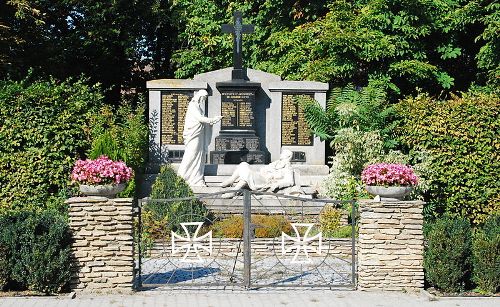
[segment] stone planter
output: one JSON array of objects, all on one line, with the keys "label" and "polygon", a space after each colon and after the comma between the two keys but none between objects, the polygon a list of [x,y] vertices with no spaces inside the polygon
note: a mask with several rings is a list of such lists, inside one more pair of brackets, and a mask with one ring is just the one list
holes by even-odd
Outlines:
[{"label": "stone planter", "polygon": [[413,188],[410,186],[392,186],[388,187],[382,186],[371,186],[367,185],[366,188],[367,192],[371,194],[380,196],[380,199],[384,201],[396,201],[403,200],[403,198],[411,192]]},{"label": "stone planter", "polygon": [[124,190],[126,186],[126,183],[122,183],[121,184],[117,184],[95,185],[89,185],[81,184],[79,187],[80,192],[85,195],[88,196],[99,196],[111,198],[115,197],[116,195],[117,194]]}]

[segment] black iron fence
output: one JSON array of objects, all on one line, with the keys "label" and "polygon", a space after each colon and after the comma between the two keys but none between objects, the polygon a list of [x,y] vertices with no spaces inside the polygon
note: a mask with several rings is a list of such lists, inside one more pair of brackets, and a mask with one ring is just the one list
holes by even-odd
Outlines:
[{"label": "black iron fence", "polygon": [[236,197],[227,199],[225,192],[173,199],[140,199],[138,203],[136,235],[136,284],[138,288],[163,287],[241,287],[247,289],[265,287],[303,287],[354,288],[356,283],[356,207],[354,201],[340,201],[321,199],[312,199],[269,193],[255,192],[244,190],[234,190]]}]

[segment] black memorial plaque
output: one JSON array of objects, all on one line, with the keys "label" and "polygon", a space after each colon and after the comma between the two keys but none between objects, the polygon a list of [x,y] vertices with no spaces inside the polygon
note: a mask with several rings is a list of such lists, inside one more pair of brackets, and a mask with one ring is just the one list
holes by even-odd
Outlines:
[{"label": "black memorial plaque", "polygon": [[242,162],[246,162],[250,164],[263,164],[267,161],[265,153],[262,151],[251,151],[245,150],[247,151],[212,151],[210,154],[212,163],[217,164],[238,164]]},{"label": "black memorial plaque", "polygon": [[221,114],[223,117],[221,121],[221,130],[254,130],[254,117],[255,91],[249,90],[242,90],[238,91],[221,91]]},{"label": "black memorial plaque", "polygon": [[260,146],[260,142],[258,137],[247,136],[243,135],[240,136],[238,135],[231,136],[221,137],[216,138],[215,147],[215,151],[236,150],[248,150],[252,151],[259,150]]},{"label": "black memorial plaque", "polygon": [[161,145],[183,145],[183,132],[185,117],[190,99],[193,97],[193,92],[189,91],[162,91],[161,96]]},{"label": "black memorial plaque", "polygon": [[306,121],[303,109],[293,100],[294,96],[301,95],[306,95],[314,98],[313,94],[307,93],[283,93],[282,98],[281,132],[281,144],[284,145],[307,146],[313,146],[314,138]]}]

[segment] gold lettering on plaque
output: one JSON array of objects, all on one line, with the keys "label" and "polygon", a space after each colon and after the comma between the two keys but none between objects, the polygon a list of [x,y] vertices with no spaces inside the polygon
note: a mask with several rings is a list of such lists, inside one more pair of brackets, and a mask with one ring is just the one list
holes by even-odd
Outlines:
[{"label": "gold lettering on plaque", "polygon": [[161,99],[161,145],[172,145],[183,144],[183,132],[185,116],[189,102],[192,96],[192,93],[187,91],[166,91],[162,92]]},{"label": "gold lettering on plaque", "polygon": [[294,101],[293,97],[296,95],[307,95],[312,96],[312,94],[296,93],[293,94],[289,93],[287,94],[283,93],[282,98],[281,134],[281,145],[289,145],[308,146],[313,145],[313,137],[309,127],[305,119],[305,115],[303,109],[296,103]]}]

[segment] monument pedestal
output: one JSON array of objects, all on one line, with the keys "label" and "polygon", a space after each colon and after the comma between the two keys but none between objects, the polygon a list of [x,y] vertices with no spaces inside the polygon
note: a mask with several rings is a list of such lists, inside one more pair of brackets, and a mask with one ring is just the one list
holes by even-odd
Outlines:
[{"label": "monument pedestal", "polygon": [[261,144],[260,137],[256,135],[255,128],[255,109],[256,93],[260,87],[260,83],[246,81],[244,80],[233,80],[225,82],[219,82],[215,84],[221,95],[221,114],[223,118],[221,121],[221,129],[219,135],[215,139],[215,151],[210,152],[210,161],[214,164],[238,164],[242,162],[247,162],[251,164],[263,164],[267,163],[267,156],[265,152],[261,150]]}]

